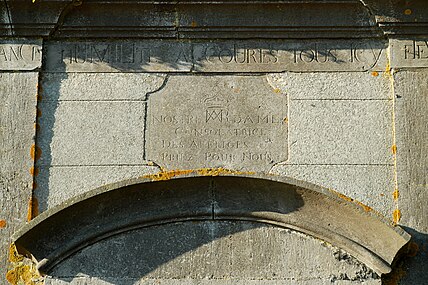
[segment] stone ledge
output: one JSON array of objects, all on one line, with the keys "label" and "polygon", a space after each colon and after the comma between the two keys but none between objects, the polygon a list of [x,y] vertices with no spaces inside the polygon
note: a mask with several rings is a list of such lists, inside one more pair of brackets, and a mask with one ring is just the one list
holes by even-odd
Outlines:
[{"label": "stone ledge", "polygon": [[[414,1],[409,4],[398,4],[394,1],[376,0],[361,1],[270,1],[131,1],[122,4],[115,1],[93,1],[49,0],[33,2],[29,0],[9,1],[0,4],[0,10],[7,15],[0,23],[0,36],[6,37],[15,36],[30,36],[64,38],[87,37],[184,38],[347,38],[380,37],[387,35],[425,35],[428,19],[428,9],[424,0]],[[214,17],[209,15],[219,15]]]}]

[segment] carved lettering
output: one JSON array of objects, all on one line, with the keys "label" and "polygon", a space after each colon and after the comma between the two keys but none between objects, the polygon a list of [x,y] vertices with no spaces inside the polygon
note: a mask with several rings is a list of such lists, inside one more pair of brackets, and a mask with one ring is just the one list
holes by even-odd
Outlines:
[{"label": "carved lettering", "polygon": [[42,50],[41,44],[41,40],[4,40],[0,45],[0,70],[33,70],[41,66]]},{"label": "carved lettering", "polygon": [[5,45],[0,45],[0,62],[8,62],[31,61],[40,60],[41,48],[38,46],[26,45],[22,44],[18,45],[9,45],[3,44]]},{"label": "carved lettering", "polygon": [[117,63],[122,64],[126,64],[147,63],[151,61],[151,50],[147,48],[140,48],[133,43],[113,44],[94,44],[90,43],[88,44],[82,43],[84,44],[72,44],[67,46],[61,50],[61,58],[63,62],[70,64],[90,64],[109,63],[113,64]]},{"label": "carved lettering", "polygon": [[[233,167],[231,168],[264,169],[286,158],[287,145],[287,124],[283,119],[287,114],[287,101],[285,96],[275,93],[272,87],[268,85],[265,77],[259,76],[223,76],[173,76],[169,79],[168,84],[188,87],[180,90],[178,95],[174,87],[168,88],[168,85],[158,93],[153,94],[149,97],[148,116],[148,159],[152,160],[167,168]],[[199,87],[195,91],[192,86],[196,77]],[[190,80],[186,85],[182,80]],[[254,53],[250,52],[250,58]]]},{"label": "carved lettering", "polygon": [[419,41],[413,40],[411,45],[404,45],[404,59],[407,60],[427,60],[428,58],[428,41]]},{"label": "carved lettering", "polygon": [[[81,72],[90,71],[97,71],[101,72],[130,70],[131,71],[154,71],[161,72],[178,71],[211,72],[267,72],[290,71],[359,71],[368,70],[374,66],[381,58],[385,44],[379,41],[367,40],[320,40],[312,42],[292,40],[264,41],[253,40],[243,41],[191,42],[163,41],[102,41],[57,43],[47,50],[54,54],[53,58],[48,55],[47,66],[49,71],[63,71],[64,67],[69,71]],[[416,44],[406,46],[404,57],[408,58],[421,59],[427,57],[426,47],[427,43],[419,40]],[[19,57],[19,49],[7,50],[3,48],[0,52],[0,60]]]},{"label": "carved lettering", "polygon": [[267,49],[263,48],[251,48],[241,47],[236,44],[231,45],[233,46],[223,46],[209,45],[205,47],[203,60],[211,63],[234,64],[276,64],[279,62],[278,55],[278,51],[270,48]]}]

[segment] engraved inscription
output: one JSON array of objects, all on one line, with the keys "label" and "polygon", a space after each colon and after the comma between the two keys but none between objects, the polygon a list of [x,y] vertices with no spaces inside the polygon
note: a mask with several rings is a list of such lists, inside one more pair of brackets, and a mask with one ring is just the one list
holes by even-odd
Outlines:
[{"label": "engraved inscription", "polygon": [[202,52],[202,58],[198,59],[201,61],[205,60],[206,61],[215,64],[216,62],[224,64],[230,63],[243,64],[249,64],[253,63],[262,64],[276,64],[279,62],[278,57],[278,50],[274,50],[273,48],[242,48],[236,44],[231,45],[233,46],[210,45],[204,46]]},{"label": "engraved inscription", "polygon": [[273,41],[265,43],[251,42],[232,43],[228,42],[202,43],[194,43],[193,51],[194,65],[194,70],[199,71],[224,72],[229,71],[249,71],[250,68],[256,71],[332,71],[348,70],[361,71],[368,70],[377,65],[383,54],[383,47],[378,43],[363,41],[322,41],[314,42]]},{"label": "engraved inscription", "polygon": [[185,168],[222,167],[258,171],[268,171],[273,164],[287,159],[287,103],[285,95],[274,92],[264,76],[175,76],[170,78],[165,89],[150,96],[148,110],[147,159],[151,160],[168,169]]},{"label": "engraved inscription", "polygon": [[391,53],[391,68],[397,68],[416,67],[414,68],[423,67],[428,67],[428,40],[419,39],[417,40],[408,40],[390,39]]},{"label": "engraved inscription", "polygon": [[66,49],[62,49],[61,53],[61,57],[64,62],[68,62],[69,64],[84,63],[118,63],[125,64],[144,63],[148,63],[152,60],[150,55],[151,51],[149,48],[138,48],[133,42],[128,44],[75,44],[70,46]]},{"label": "engraved inscription", "polygon": [[253,40],[245,41],[185,42],[168,40],[162,41],[128,41],[95,42],[52,42],[48,44],[47,70],[51,72],[60,72],[64,71],[77,72],[151,71],[167,72],[171,71],[218,72],[269,72],[292,71],[365,71],[373,68],[385,57],[384,48],[385,44],[378,41],[323,40],[311,41],[276,40],[260,41]]},{"label": "engraved inscription", "polygon": [[41,56],[42,50],[41,46],[37,44],[33,44],[23,43],[25,41],[18,41],[14,42],[12,41],[8,43],[0,43],[0,69],[5,70],[30,70],[41,66]]},{"label": "engraved inscription", "polygon": [[49,44],[47,63],[47,70],[59,72],[68,71],[75,72],[136,71],[190,71],[191,65],[191,46],[188,44],[164,42],[160,41],[145,42],[137,41],[114,41],[110,42],[57,42]]},{"label": "engraved inscription", "polygon": [[414,40],[411,44],[405,44],[404,46],[404,50],[403,55],[405,60],[428,60],[428,41],[418,41]]}]

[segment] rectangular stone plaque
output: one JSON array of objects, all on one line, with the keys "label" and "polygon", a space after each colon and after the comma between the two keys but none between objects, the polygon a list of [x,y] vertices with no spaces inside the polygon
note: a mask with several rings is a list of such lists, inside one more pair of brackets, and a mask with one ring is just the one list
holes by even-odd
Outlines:
[{"label": "rectangular stone plaque", "polygon": [[369,40],[318,40],[314,41],[300,40],[269,40],[261,41],[255,40],[199,41],[189,42],[166,40],[138,41],[124,40],[122,41],[98,41],[84,42],[80,41],[54,42],[47,43],[47,55],[46,68],[48,72],[190,72],[273,72],[292,71],[301,72],[324,71],[365,71],[375,69],[384,70],[386,63],[385,43],[381,41]]},{"label": "rectangular stone plaque", "polygon": [[190,169],[212,167],[222,167],[235,170],[258,171],[268,171],[274,164],[286,160],[288,151],[287,97],[281,90],[273,88],[269,83],[266,76],[184,76],[177,75],[169,77],[163,89],[149,96],[148,105],[146,143],[146,158],[167,169]]},{"label": "rectangular stone plaque", "polygon": [[391,67],[396,68],[417,67],[428,67],[428,38],[426,39],[402,40],[394,39],[390,40],[391,54]]},{"label": "rectangular stone plaque", "polygon": [[41,66],[42,50],[42,44],[41,40],[21,40],[4,40],[0,41],[0,70],[33,70]]}]

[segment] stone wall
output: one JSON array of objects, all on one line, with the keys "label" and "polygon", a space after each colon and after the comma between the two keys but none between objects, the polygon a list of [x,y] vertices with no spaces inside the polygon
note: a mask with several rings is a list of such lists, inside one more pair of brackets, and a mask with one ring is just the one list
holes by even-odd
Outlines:
[{"label": "stone wall", "polygon": [[[427,9],[417,1],[413,4],[348,1],[337,3],[256,3],[180,3],[137,1],[127,4],[68,1],[49,1],[35,4],[6,0],[0,7],[5,15],[0,44],[0,160],[0,243],[0,273],[14,285],[20,278],[50,284],[251,284],[423,284],[428,276],[426,247],[428,226],[426,217],[428,158],[426,140],[428,136],[428,48],[426,28]],[[392,263],[392,273],[382,275],[359,258],[319,238],[316,234],[300,233],[298,229],[246,221],[180,221],[156,224],[116,235],[88,245],[40,277],[30,260],[19,257],[9,245],[26,232],[11,236],[41,213],[35,224],[84,199],[107,185],[144,178],[167,178],[199,170],[203,175],[238,174],[285,177],[319,185],[370,215],[376,216],[391,228],[400,226],[413,238]],[[321,216],[333,210],[320,207]],[[348,217],[351,225],[358,218]],[[26,251],[18,246],[20,255]]]}]

